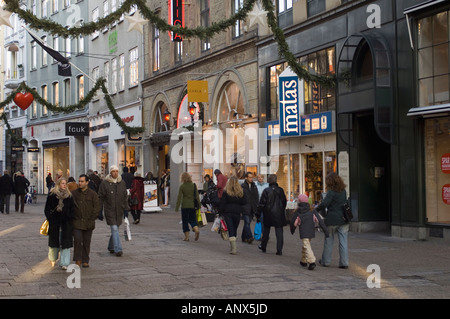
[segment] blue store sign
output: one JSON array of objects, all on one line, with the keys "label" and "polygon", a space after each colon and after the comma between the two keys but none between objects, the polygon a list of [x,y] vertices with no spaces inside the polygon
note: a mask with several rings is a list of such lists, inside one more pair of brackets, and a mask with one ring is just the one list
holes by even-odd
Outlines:
[{"label": "blue store sign", "polygon": [[279,77],[279,87],[280,127],[280,136],[300,136],[300,116],[303,112],[304,106],[303,81],[299,81],[298,76],[288,67]]},{"label": "blue store sign", "polygon": [[328,112],[319,113],[304,115],[301,116],[301,135],[306,136],[315,134],[319,134],[330,133],[334,132],[333,120],[334,116],[333,115],[333,110]]}]

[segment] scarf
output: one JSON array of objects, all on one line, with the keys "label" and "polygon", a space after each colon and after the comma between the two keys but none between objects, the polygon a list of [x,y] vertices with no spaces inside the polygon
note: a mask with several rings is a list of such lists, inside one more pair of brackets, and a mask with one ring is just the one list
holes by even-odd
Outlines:
[{"label": "scarf", "polygon": [[64,189],[58,189],[57,191],[55,190],[54,192],[58,200],[58,204],[56,208],[57,213],[58,212],[62,212],[63,206],[64,208],[63,200],[69,197],[70,195],[67,189],[63,190]]}]

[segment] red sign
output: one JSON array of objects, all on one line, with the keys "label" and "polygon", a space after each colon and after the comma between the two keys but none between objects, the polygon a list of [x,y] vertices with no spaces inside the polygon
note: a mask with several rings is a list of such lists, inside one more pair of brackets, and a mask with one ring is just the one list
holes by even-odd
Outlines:
[{"label": "red sign", "polygon": [[446,174],[450,174],[450,153],[445,153],[441,158],[441,168],[442,172]]},{"label": "red sign", "polygon": [[[184,7],[184,0],[170,0],[168,1],[169,23],[171,25],[183,27],[185,26]],[[173,41],[181,42],[182,41],[182,37],[180,35],[173,33],[169,31],[169,34]]]},{"label": "red sign", "polygon": [[450,184],[447,184],[443,186],[442,191],[442,198],[445,204],[450,205]]}]

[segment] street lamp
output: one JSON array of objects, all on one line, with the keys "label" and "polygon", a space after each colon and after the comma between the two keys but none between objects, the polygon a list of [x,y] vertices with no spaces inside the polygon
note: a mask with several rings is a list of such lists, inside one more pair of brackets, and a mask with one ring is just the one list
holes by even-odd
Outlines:
[{"label": "street lamp", "polygon": [[194,125],[194,116],[196,112],[196,107],[194,103],[191,103],[188,107],[189,115],[190,113],[192,125]]},{"label": "street lamp", "polygon": [[[164,119],[166,122],[170,122],[171,113],[170,113],[168,109],[165,109],[167,110],[163,113]],[[170,123],[169,124],[170,126]]]}]

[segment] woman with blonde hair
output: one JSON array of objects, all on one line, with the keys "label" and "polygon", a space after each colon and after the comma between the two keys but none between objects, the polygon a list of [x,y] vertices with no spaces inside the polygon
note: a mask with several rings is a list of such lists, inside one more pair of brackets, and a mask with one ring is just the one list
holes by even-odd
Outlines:
[{"label": "woman with blonde hair", "polygon": [[240,219],[240,215],[246,203],[246,197],[237,177],[232,175],[228,180],[221,198],[220,201],[219,213],[224,217],[228,230],[230,245],[231,249],[230,254],[236,255],[237,251],[236,244],[236,240],[237,230],[239,225]]},{"label": "woman with blonde hair", "polygon": [[181,205],[182,225],[182,229],[184,233],[185,237],[182,241],[189,241],[189,224],[191,225],[192,229],[195,233],[195,240],[198,240],[199,236],[199,230],[196,217],[196,209],[200,209],[200,201],[198,191],[196,185],[192,182],[192,178],[190,174],[185,171],[181,176],[181,184],[179,188],[175,211],[178,212]]},{"label": "woman with blonde hair", "polygon": [[52,267],[54,267],[58,258],[58,254],[60,253],[60,266],[65,270],[70,263],[70,248],[73,247],[73,230],[74,204],[72,195],[67,186],[67,180],[62,177],[57,180],[55,187],[51,191],[47,198],[44,212],[49,224],[49,228],[48,232],[49,238],[48,242],[49,248],[48,258],[51,262]]}]

